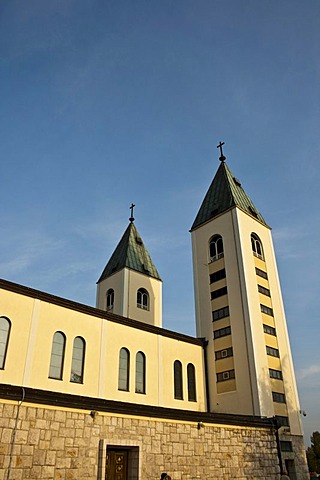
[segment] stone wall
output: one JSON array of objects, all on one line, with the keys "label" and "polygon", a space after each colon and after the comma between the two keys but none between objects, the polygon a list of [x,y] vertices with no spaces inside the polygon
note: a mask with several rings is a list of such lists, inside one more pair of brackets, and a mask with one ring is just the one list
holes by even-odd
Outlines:
[{"label": "stone wall", "polygon": [[37,406],[25,403],[18,407],[16,402],[0,403],[0,480],[50,479],[59,480],[83,479],[94,480],[105,478],[106,449],[108,445],[121,445],[132,450],[136,466],[131,466],[128,480],[159,480],[161,472],[165,471],[171,474],[173,480],[196,479],[279,479],[278,459],[274,433],[269,428],[257,427],[240,427],[223,425],[205,424],[131,416],[125,416],[80,410]]}]

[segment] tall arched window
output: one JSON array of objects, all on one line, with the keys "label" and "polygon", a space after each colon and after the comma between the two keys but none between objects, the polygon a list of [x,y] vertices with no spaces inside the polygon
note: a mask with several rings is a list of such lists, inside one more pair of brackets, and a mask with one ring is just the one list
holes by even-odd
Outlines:
[{"label": "tall arched window", "polygon": [[146,358],[143,352],[138,352],[136,356],[136,366],[135,389],[136,393],[146,393],[145,383],[146,371]]},{"label": "tall arched window", "polygon": [[221,236],[219,235],[215,235],[210,239],[209,246],[209,254],[210,260],[211,262],[223,257],[224,256],[223,241]]},{"label": "tall arched window", "polygon": [[81,337],[75,337],[73,344],[72,362],[71,366],[71,370],[70,381],[74,383],[83,383],[84,364],[85,352],[85,340]]},{"label": "tall arched window", "polygon": [[58,331],[54,334],[52,346],[50,365],[49,374],[49,378],[57,379],[62,380],[63,374],[63,369],[65,349],[66,338],[64,334]]},{"label": "tall arched window", "polygon": [[130,355],[129,351],[125,348],[121,348],[119,355],[119,362],[118,383],[118,390],[129,391],[129,377],[130,359]]},{"label": "tall arched window", "polygon": [[114,306],[114,290],[112,289],[108,289],[106,296],[106,309],[108,310],[112,310]]},{"label": "tall arched window", "polygon": [[174,363],[174,398],[176,399],[183,400],[183,386],[182,369],[182,365],[180,361],[176,360]]},{"label": "tall arched window", "polygon": [[256,256],[261,259],[264,259],[262,244],[262,243],[259,237],[254,233],[252,233],[251,236],[251,240],[252,250],[255,256]]},{"label": "tall arched window", "polygon": [[9,337],[11,328],[11,322],[5,317],[0,317],[0,369],[4,369],[5,365],[6,355],[9,341]]},{"label": "tall arched window", "polygon": [[137,307],[147,310],[149,310],[149,296],[148,292],[144,288],[140,288],[137,292]]},{"label": "tall arched window", "polygon": [[188,389],[188,400],[191,401],[196,401],[196,385],[195,368],[193,364],[189,363],[187,367],[187,371]]}]

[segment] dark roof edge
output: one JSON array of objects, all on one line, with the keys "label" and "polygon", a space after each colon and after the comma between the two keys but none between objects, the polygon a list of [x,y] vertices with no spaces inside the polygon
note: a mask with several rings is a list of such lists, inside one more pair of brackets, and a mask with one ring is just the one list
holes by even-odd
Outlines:
[{"label": "dark roof edge", "polygon": [[[160,276],[158,277],[156,277],[140,271],[131,267],[125,266],[120,269],[122,270],[126,269],[130,270],[135,271],[147,277],[147,278],[151,278],[150,277],[163,283],[163,282]],[[120,270],[114,272],[107,277],[106,277],[101,280],[102,276],[102,274],[96,284],[98,284],[104,280],[106,278],[110,278],[114,275],[118,273],[119,273]]]},{"label": "dark roof edge", "polygon": [[232,210],[233,209],[237,208],[250,217],[256,221],[270,230],[272,230],[272,228],[266,223],[261,221],[257,218],[249,213],[238,205],[232,205],[231,207],[221,212],[220,212],[213,217],[200,224],[195,227],[191,227],[189,231],[190,233],[196,230],[206,224],[210,222],[214,219],[219,217]]},{"label": "dark roof edge", "polygon": [[151,325],[118,315],[73,301],[56,296],[28,287],[2,279],[0,279],[0,288],[33,298],[37,299],[76,311],[112,322],[121,324],[129,327],[138,329],[162,336],[171,338],[188,343],[203,346],[203,340],[183,334],[152,325]]},{"label": "dark roof edge", "polygon": [[208,423],[261,428],[274,428],[274,423],[273,419],[254,416],[204,412],[144,405],[82,396],[49,391],[7,384],[0,384],[0,397],[3,399],[24,402],[40,405],[44,405],[82,410],[96,411],[112,413],[122,415],[141,416],[145,417],[184,421],[189,422],[204,422]]}]

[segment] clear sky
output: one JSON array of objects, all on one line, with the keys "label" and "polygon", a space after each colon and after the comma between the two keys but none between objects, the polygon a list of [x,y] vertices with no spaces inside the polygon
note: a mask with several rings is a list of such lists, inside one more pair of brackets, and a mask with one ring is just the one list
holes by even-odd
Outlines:
[{"label": "clear sky", "polygon": [[163,280],[164,327],[184,333],[195,335],[190,228],[209,185],[219,165],[217,143],[224,140],[228,165],[272,228],[302,409],[308,413],[303,420],[307,443],[312,432],[320,429],[320,216],[319,209],[320,169],[320,0],[74,0],[11,0],[0,2],[0,119],[1,201],[0,274],[2,278],[94,306],[96,282],[128,223],[130,202],[135,203],[135,223]]}]

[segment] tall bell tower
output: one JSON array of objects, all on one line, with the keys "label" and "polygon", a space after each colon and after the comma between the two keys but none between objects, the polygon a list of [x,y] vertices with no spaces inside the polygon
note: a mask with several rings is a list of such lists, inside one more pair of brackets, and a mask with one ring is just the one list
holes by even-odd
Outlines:
[{"label": "tall bell tower", "polygon": [[227,165],[222,149],[224,144],[220,142],[220,165],[199,210],[191,229],[192,240],[197,337],[206,337],[208,343],[207,352],[210,411],[271,417],[276,417],[281,426],[282,442],[288,441],[289,448],[295,449],[295,443],[300,444],[299,451],[304,448],[300,418],[298,397],[285,316],[270,227],[244,190],[239,179],[234,176]]},{"label": "tall bell tower", "polygon": [[131,213],[129,224],[106,266],[103,271],[97,283],[97,295],[96,304],[97,308],[152,325],[162,327],[162,281],[154,264],[134,223],[133,211],[134,205],[130,207]]}]

